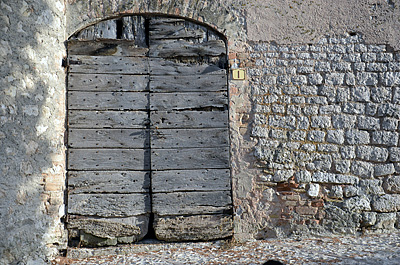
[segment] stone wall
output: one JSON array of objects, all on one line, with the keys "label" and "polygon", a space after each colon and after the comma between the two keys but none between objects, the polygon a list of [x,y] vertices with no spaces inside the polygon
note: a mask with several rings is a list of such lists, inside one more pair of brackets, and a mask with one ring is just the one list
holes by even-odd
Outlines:
[{"label": "stone wall", "polygon": [[64,98],[65,92],[65,73],[61,63],[65,55],[64,36],[65,19],[64,12],[64,1],[36,0],[34,1],[0,1],[0,161],[0,264],[44,264],[47,257],[59,254],[58,246],[65,248],[65,239],[61,217],[64,215],[64,167],[65,161],[63,132],[64,134],[65,112]]},{"label": "stone wall", "polygon": [[358,231],[371,232],[400,228],[400,158],[399,137],[400,99],[400,55],[387,45],[366,44],[359,34],[340,38],[321,38],[316,44],[288,45],[260,42],[251,43],[247,59],[243,62],[248,68],[249,83],[253,105],[251,135],[256,142],[254,155],[258,161],[253,164],[261,170],[254,179],[253,191],[247,202],[256,205],[251,211],[258,211],[254,218],[256,225],[256,237],[285,236],[296,234],[318,234],[333,233],[353,234]]}]

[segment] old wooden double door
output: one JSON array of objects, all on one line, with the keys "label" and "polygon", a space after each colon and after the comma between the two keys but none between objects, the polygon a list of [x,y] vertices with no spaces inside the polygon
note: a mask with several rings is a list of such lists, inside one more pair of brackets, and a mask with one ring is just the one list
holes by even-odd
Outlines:
[{"label": "old wooden double door", "polygon": [[170,241],[195,240],[209,240],[232,236],[232,207],[229,162],[228,105],[225,43],[213,31],[182,19],[155,17],[128,16],[98,23],[81,31],[68,41],[68,93],[67,97],[68,113],[68,182],[67,225],[71,242],[79,241],[81,245],[98,246],[133,242],[142,239],[149,231],[153,231],[158,239]]}]

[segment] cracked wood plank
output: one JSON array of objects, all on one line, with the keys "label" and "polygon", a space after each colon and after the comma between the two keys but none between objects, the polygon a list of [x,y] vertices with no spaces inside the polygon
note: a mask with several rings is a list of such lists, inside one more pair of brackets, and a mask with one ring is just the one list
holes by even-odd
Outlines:
[{"label": "cracked wood plank", "polygon": [[[112,239],[121,237],[125,237],[123,242],[126,243],[134,242],[143,238],[147,234],[149,223],[149,214],[144,214],[136,216],[115,218],[99,218],[87,216],[69,215],[68,220],[67,226],[70,231],[74,230],[78,237],[79,231],[80,231],[102,239]],[[95,242],[90,242],[90,246]],[[126,239],[129,242],[124,242]]]},{"label": "cracked wood plank", "polygon": [[151,148],[179,148],[202,147],[214,147],[229,146],[229,134],[227,128],[218,128],[216,129],[159,129],[151,131]]},{"label": "cracked wood plank", "polygon": [[213,40],[205,42],[199,43],[191,43],[184,40],[168,40],[170,41],[162,40],[155,40],[151,42],[149,50],[149,56],[152,57],[170,58],[183,57],[197,57],[222,56],[226,54],[225,43],[221,40]]},{"label": "cracked wood plank", "polygon": [[135,193],[137,194],[68,194],[68,214],[89,216],[110,217],[124,217],[135,216],[150,213],[151,209],[150,204],[150,196],[147,194]]},{"label": "cracked wood plank", "polygon": [[140,129],[69,129],[68,134],[68,147],[75,148],[114,148],[112,147],[121,148],[149,148],[149,134],[148,130]]},{"label": "cracked wood plank", "polygon": [[227,108],[228,101],[227,92],[186,92],[182,93],[150,93],[150,110],[184,110],[208,108],[208,107],[223,108],[221,109]]},{"label": "cracked wood plank", "polygon": [[75,73],[77,74],[70,73],[68,76],[68,90],[73,91],[89,91],[93,92],[98,91],[117,91],[115,92],[124,91],[144,91],[148,90],[149,79],[149,75],[125,75],[103,74],[83,74]]},{"label": "cracked wood plank", "polygon": [[226,74],[226,70],[216,65],[212,64],[208,64],[200,63],[202,64],[194,63],[189,63],[175,62],[175,61],[158,58],[150,58],[149,60],[150,70],[150,74],[153,75],[169,76],[170,75],[190,76],[197,75],[217,75]]},{"label": "cracked wood plank", "polygon": [[176,170],[154,171],[152,173],[152,192],[165,192],[188,191],[230,191],[231,188],[230,169],[204,169],[202,170]]},{"label": "cracked wood plank", "polygon": [[150,76],[150,81],[149,85],[152,92],[190,92],[223,91],[227,91],[227,77],[225,73],[220,73],[222,74],[208,75],[180,76]]},{"label": "cracked wood plank", "polygon": [[113,56],[96,56],[74,55],[69,55],[69,73],[87,73],[98,74],[102,73],[121,74],[149,74],[148,57],[135,57]]},{"label": "cracked wood plank", "polygon": [[219,147],[215,148],[193,148],[171,149],[151,149],[151,158],[152,170],[159,170],[182,169],[196,169],[219,168],[229,168],[229,147]]},{"label": "cracked wood plank", "polygon": [[150,173],[145,171],[68,171],[68,190],[69,194],[82,193],[137,193],[148,192],[150,187]]},{"label": "cracked wood plank", "polygon": [[117,91],[115,92],[124,91],[144,91],[148,90],[149,79],[149,75],[132,75],[98,74],[70,73],[68,77],[68,91],[89,91],[93,92],[98,91]]},{"label": "cracked wood plank", "polygon": [[226,128],[228,125],[228,111],[152,111],[150,116],[152,128],[205,128]]},{"label": "cracked wood plank", "polygon": [[71,110],[146,110],[148,107],[148,93],[144,92],[91,92],[73,91],[69,91],[68,94],[68,109]]},{"label": "cracked wood plank", "polygon": [[146,111],[93,111],[73,110],[68,111],[68,124],[70,128],[145,128],[148,121],[148,115]]},{"label": "cracked wood plank", "polygon": [[211,191],[207,192],[183,192],[161,193],[152,193],[153,211],[154,213],[160,216],[173,215],[183,215],[206,214],[222,213],[225,211],[229,211],[232,207],[230,191]]},{"label": "cracked wood plank", "polygon": [[106,40],[98,41],[100,40],[93,41],[71,40],[67,42],[68,48],[68,55],[79,55],[102,56],[125,56],[129,57],[138,56],[146,56],[148,53],[148,48],[139,47],[136,43],[132,41],[122,40]]},{"label": "cracked wood plank", "polygon": [[68,170],[85,170],[83,171],[92,170],[150,170],[150,151],[146,149],[68,149]]},{"label": "cracked wood plank", "polygon": [[161,217],[156,215],[153,224],[157,239],[167,241],[189,241],[198,240],[205,241],[219,239],[229,237],[233,235],[233,223],[232,216],[227,214],[217,214],[213,215],[204,215],[182,216],[175,216]]},{"label": "cracked wood plank", "polygon": [[117,19],[113,19],[111,20],[107,20],[99,22],[84,29],[74,36],[73,39],[84,40],[106,39],[116,39],[117,37]]}]

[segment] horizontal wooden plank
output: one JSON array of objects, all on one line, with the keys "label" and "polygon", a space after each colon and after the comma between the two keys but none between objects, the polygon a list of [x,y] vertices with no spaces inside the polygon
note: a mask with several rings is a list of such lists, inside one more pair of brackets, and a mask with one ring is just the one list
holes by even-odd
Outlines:
[{"label": "horizontal wooden plank", "polygon": [[74,36],[71,38],[75,39],[84,40],[107,39],[116,39],[117,37],[117,19],[113,19],[111,20],[107,20],[99,22],[86,28],[82,30]]},{"label": "horizontal wooden plank", "polygon": [[68,169],[71,170],[150,170],[150,159],[149,150],[145,149],[68,149]]},{"label": "horizontal wooden plank", "polygon": [[185,57],[194,57],[221,56],[226,54],[226,50],[225,43],[221,40],[213,40],[205,42],[199,43],[194,43],[183,40],[169,40],[171,41],[163,40],[154,40],[150,43],[149,52],[149,56],[154,57],[168,58]]},{"label": "horizontal wooden plank", "polygon": [[177,148],[200,147],[214,147],[229,146],[229,134],[227,128],[219,128],[215,129],[211,128],[212,129],[158,129],[151,132],[151,148]]},{"label": "horizontal wooden plank", "polygon": [[227,76],[224,72],[220,74],[206,75],[182,76],[150,76],[150,91],[155,92],[190,92],[223,91],[227,91]]},{"label": "horizontal wooden plank", "polygon": [[148,74],[149,72],[148,57],[135,57],[113,56],[96,56],[74,55],[69,55],[69,73],[95,73],[99,74],[101,73],[124,74]]},{"label": "horizontal wooden plank", "polygon": [[144,110],[148,109],[148,92],[92,92],[70,91],[68,94],[68,109],[71,110],[77,109],[78,110]]},{"label": "horizontal wooden plank", "polygon": [[150,172],[142,171],[68,171],[68,191],[70,194],[77,193],[143,193],[149,191],[150,183]]},{"label": "horizontal wooden plank", "polygon": [[173,149],[151,149],[151,162],[153,171],[154,170],[187,169],[225,168],[229,168],[229,147],[218,147],[214,148],[195,148]]},{"label": "horizontal wooden plank", "polygon": [[231,186],[230,169],[205,169],[203,170],[177,170],[155,171],[152,172],[152,192],[164,192],[187,191],[217,191],[230,190]]},{"label": "horizontal wooden plank", "polygon": [[149,75],[135,75],[101,74],[92,74],[70,73],[68,76],[68,90],[71,91],[123,91],[147,91],[149,82]]},{"label": "horizontal wooden plank", "polygon": [[68,146],[72,148],[111,148],[115,147],[122,148],[149,148],[149,132],[144,129],[69,129],[68,134]]},{"label": "horizontal wooden plank", "polygon": [[179,26],[171,23],[150,23],[149,31],[149,35],[150,41],[164,39],[202,39],[206,37],[207,31],[204,27],[192,28],[186,26],[184,22],[181,22]]},{"label": "horizontal wooden plank", "polygon": [[[112,239],[122,237],[126,240],[127,238],[131,242],[135,242],[142,239],[146,235],[148,231],[149,221],[149,214],[142,215],[129,217],[111,218],[99,218],[73,215],[69,215],[68,220],[67,227],[69,231],[73,230],[77,230],[95,237],[105,239]],[[87,245],[93,245],[92,243]]]},{"label": "horizontal wooden plank", "polygon": [[79,55],[102,56],[126,56],[130,57],[135,56],[146,56],[148,53],[148,48],[139,47],[134,41],[120,40],[85,41],[71,40],[67,42],[68,52],[69,55]]},{"label": "horizontal wooden plank", "polygon": [[228,111],[220,111],[215,111],[152,111],[150,116],[152,128],[226,128],[228,125]]},{"label": "horizontal wooden plank", "polygon": [[183,216],[162,217],[156,216],[153,225],[157,239],[165,241],[194,241],[198,240],[205,241],[220,239],[228,237],[233,235],[233,223],[232,216],[228,214],[217,214],[215,215],[205,215]]},{"label": "horizontal wooden plank", "polygon": [[172,25],[176,25],[180,23],[180,24],[185,22],[185,19],[181,18],[177,18],[163,17],[152,17],[149,19],[149,23],[150,27],[156,25],[162,25],[164,24],[171,23]]},{"label": "horizontal wooden plank", "polygon": [[230,191],[214,191],[210,192],[184,192],[162,193],[153,193],[152,198],[153,212],[159,216],[174,215],[188,215],[201,214],[222,213],[231,209],[232,205]]},{"label": "horizontal wooden plank", "polygon": [[140,215],[151,212],[150,201],[150,196],[146,194],[137,193],[139,194],[68,194],[68,213],[71,214],[88,216],[111,217],[127,217]]},{"label": "horizontal wooden plank", "polygon": [[227,108],[228,101],[227,92],[186,92],[182,93],[150,93],[150,110],[185,110],[207,108],[211,107],[222,108]]},{"label": "horizontal wooden plank", "polygon": [[148,115],[146,111],[92,111],[72,110],[68,112],[68,124],[70,128],[145,128],[148,123]]},{"label": "horizontal wooden plank", "polygon": [[158,58],[149,58],[150,71],[151,75],[163,75],[161,76],[170,75],[192,76],[195,75],[211,75],[215,74],[217,75],[226,74],[226,70],[216,65],[212,64],[207,64],[185,63],[175,62],[175,61]]}]

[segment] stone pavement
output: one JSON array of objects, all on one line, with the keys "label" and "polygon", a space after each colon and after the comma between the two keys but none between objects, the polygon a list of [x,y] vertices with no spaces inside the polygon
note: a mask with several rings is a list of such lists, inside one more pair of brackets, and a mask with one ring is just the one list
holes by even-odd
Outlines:
[{"label": "stone pavement", "polygon": [[261,264],[270,259],[278,260],[286,264],[377,264],[381,265],[392,264],[400,264],[400,233],[386,234],[344,237],[323,237],[308,239],[277,239],[253,241],[242,244],[236,244],[229,241],[177,243],[166,243],[152,242],[148,243],[95,249],[83,248],[70,248],[66,258],[57,258],[53,264],[81,265],[86,264],[156,264],[160,265],[200,264]]}]

